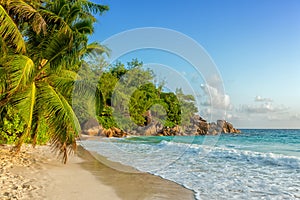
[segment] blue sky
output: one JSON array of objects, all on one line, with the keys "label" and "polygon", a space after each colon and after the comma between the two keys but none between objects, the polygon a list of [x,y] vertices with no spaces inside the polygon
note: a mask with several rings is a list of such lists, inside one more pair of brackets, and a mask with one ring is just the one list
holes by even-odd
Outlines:
[{"label": "blue sky", "polygon": [[[93,2],[109,5],[111,10],[99,18],[92,40],[103,41],[113,35],[130,29],[146,27],[161,27],[176,30],[194,39],[204,48],[214,61],[223,79],[226,96],[230,99],[226,119],[241,128],[300,128],[300,91],[299,87],[300,73],[300,1],[296,0],[189,0],[185,1],[169,0],[138,1],[130,0],[108,0],[98,1]],[[140,59],[147,62],[147,55],[136,54],[141,55]]]}]

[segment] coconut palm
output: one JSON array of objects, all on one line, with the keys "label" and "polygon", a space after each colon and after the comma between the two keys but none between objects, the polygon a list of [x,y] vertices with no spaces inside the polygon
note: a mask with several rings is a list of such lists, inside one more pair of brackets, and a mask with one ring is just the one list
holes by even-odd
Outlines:
[{"label": "coconut palm", "polygon": [[[15,52],[22,52],[22,54],[16,54],[8,53],[0,59],[0,108],[10,105],[18,110],[26,124],[25,130],[19,139],[15,149],[18,153],[22,144],[28,137],[32,136],[35,143],[41,119],[46,119],[53,147],[61,152],[65,163],[67,160],[68,152],[74,150],[76,146],[75,140],[80,130],[79,123],[71,105],[73,87],[75,82],[76,74],[82,62],[85,55],[92,49],[102,52],[106,49],[100,45],[95,43],[88,45],[88,35],[93,34],[93,24],[96,18],[91,14],[98,13],[103,13],[108,7],[92,3],[86,0],[73,0],[69,1],[63,0],[46,1],[42,4],[37,1],[30,1],[12,0],[8,3],[0,0],[0,22],[5,22],[4,26],[1,25],[0,32],[0,43],[9,44],[9,50],[15,50]],[[35,24],[36,20],[46,22],[46,30],[42,22],[40,28],[37,26],[26,26],[23,22],[27,21]],[[19,18],[23,12],[29,15],[23,18]],[[7,40],[8,36],[15,39]],[[35,13],[30,16],[29,11]],[[44,34],[39,34],[42,29]]]}]

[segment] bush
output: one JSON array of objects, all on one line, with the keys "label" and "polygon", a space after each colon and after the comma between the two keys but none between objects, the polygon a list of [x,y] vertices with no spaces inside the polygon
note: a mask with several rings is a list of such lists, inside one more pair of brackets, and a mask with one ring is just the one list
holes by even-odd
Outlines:
[{"label": "bush", "polygon": [[13,144],[15,143],[22,134],[25,129],[25,124],[19,114],[14,112],[13,109],[8,109],[4,112],[6,112],[6,116],[2,119],[2,123],[3,123],[0,128],[0,143]]},{"label": "bush", "polygon": [[[0,129],[0,144],[15,144],[19,139],[19,138],[23,133],[25,131],[26,125],[25,123],[19,114],[15,112],[12,108],[8,108],[5,112],[5,116],[2,120],[1,122],[2,122]],[[48,131],[48,127],[46,126],[45,119],[40,121],[41,122],[39,126],[37,131],[38,131],[36,140],[36,144],[40,144],[41,145],[45,144],[49,141],[50,137]],[[28,143],[32,143],[33,141],[33,135],[32,135],[26,139],[25,142]]]}]

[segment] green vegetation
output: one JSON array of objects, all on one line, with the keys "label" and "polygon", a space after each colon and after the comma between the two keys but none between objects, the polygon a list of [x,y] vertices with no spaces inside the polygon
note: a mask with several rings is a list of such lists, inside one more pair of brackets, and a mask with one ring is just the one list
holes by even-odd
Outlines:
[{"label": "green vegetation", "polygon": [[[25,129],[25,124],[22,120],[20,115],[13,109],[10,107],[6,107],[6,109],[2,111],[1,121],[0,126],[1,131],[0,134],[0,143],[3,143],[14,144],[22,134]],[[5,112],[5,116],[4,114]]]},{"label": "green vegetation", "polygon": [[[80,130],[80,126],[71,106],[72,92],[75,78],[85,55],[93,49],[103,53],[106,49],[96,43],[88,44],[88,36],[93,33],[93,24],[97,21],[93,14],[101,14],[108,10],[107,6],[95,4],[87,0],[47,0],[43,1],[15,0],[0,0],[0,51],[1,55],[0,62],[0,111],[2,124],[1,129],[1,139],[7,142],[16,142],[16,151],[18,152],[23,142],[30,141],[35,145],[38,139],[46,140],[48,133],[52,143],[63,155],[64,163],[67,159],[67,152],[75,147],[75,140]],[[47,133],[41,130],[47,128]],[[42,133],[46,135],[38,135]]]},{"label": "green vegetation", "polygon": [[[126,65],[120,62],[116,62],[115,64],[105,67],[101,67],[102,71],[100,78],[97,85],[97,91],[100,91],[100,104],[96,105],[96,117],[98,121],[103,127],[107,129],[115,127],[125,131],[132,130],[138,126],[145,126],[149,124],[149,120],[154,120],[164,125],[164,126],[173,127],[177,125],[188,125],[190,121],[190,117],[197,112],[193,96],[189,95],[184,95],[181,89],[179,89],[174,93],[162,91],[164,84],[155,85],[153,72],[143,68],[143,63],[134,58],[132,61],[127,63]],[[85,116],[90,116],[93,114],[88,110],[95,105],[96,101],[90,101],[86,97],[84,101],[76,101],[74,106],[77,114],[78,113],[82,116],[79,120],[82,125],[90,117],[82,117]],[[92,80],[94,76],[93,70],[90,71],[84,70],[91,77],[86,79]]]}]

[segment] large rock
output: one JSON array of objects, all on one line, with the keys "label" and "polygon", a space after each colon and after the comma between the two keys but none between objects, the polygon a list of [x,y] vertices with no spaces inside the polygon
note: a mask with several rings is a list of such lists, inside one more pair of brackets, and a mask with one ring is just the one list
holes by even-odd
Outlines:
[{"label": "large rock", "polygon": [[222,128],[221,129],[221,132],[224,133],[240,133],[241,131],[237,129],[234,128],[232,124],[224,120],[218,120],[217,123],[218,127]]},{"label": "large rock", "polygon": [[90,136],[96,136],[100,135],[103,129],[104,128],[100,125],[99,124],[97,120],[92,118],[85,122],[82,126],[82,133]]},{"label": "large rock", "polygon": [[156,126],[156,124],[151,124],[145,128],[144,131],[143,135],[148,136],[154,135],[158,132]]},{"label": "large rock", "polygon": [[226,126],[226,121],[224,120],[217,120],[217,125],[222,128],[224,127],[225,124]]},{"label": "large rock", "polygon": [[100,126],[96,127],[94,127],[87,130],[84,130],[83,133],[84,134],[91,136],[99,136],[100,135],[102,131],[102,127]]},{"label": "large rock", "polygon": [[200,116],[199,115],[195,115],[193,116],[192,116],[190,121],[192,122],[190,123],[198,123],[199,121],[206,122],[208,122]]},{"label": "large rock", "polygon": [[90,119],[82,125],[82,133],[91,136],[96,136],[113,137],[123,137],[127,136],[127,133],[122,130],[121,130],[118,128],[114,127],[107,129],[103,128],[98,122],[96,119]]},{"label": "large rock", "polygon": [[240,133],[240,130],[234,128],[233,125],[228,122],[224,120],[217,120],[217,123],[213,122],[209,123],[198,115],[196,115],[190,118],[192,119],[190,121],[191,123],[192,124],[187,127],[184,128],[187,135],[216,135],[222,133]]},{"label": "large rock", "polygon": [[102,135],[108,137],[126,137],[127,135],[127,133],[120,129],[115,127],[114,127],[107,129],[103,129],[102,131]]},{"label": "large rock", "polygon": [[163,125],[159,122],[152,120],[150,124],[143,126],[138,126],[132,129],[133,130],[127,130],[128,134],[132,135],[145,136],[154,136],[163,129]]},{"label": "large rock", "polygon": [[165,127],[157,133],[157,135],[162,136],[172,136],[181,135],[181,128],[177,125],[171,128],[169,127]]},{"label": "large rock", "polygon": [[208,123],[204,121],[200,121],[198,124],[198,128],[197,131],[198,135],[206,135],[208,133],[209,129],[209,127],[210,127]]},{"label": "large rock", "polygon": [[208,133],[209,125],[206,120],[205,120],[201,117],[199,115],[195,115],[191,117],[190,121],[190,125],[186,127],[184,127],[184,134],[189,135],[206,135]]}]

